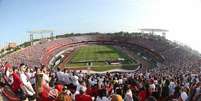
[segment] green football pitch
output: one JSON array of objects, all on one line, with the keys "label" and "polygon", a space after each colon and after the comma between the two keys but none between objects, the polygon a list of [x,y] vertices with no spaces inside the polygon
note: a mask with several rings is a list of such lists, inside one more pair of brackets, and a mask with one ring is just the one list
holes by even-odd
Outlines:
[{"label": "green football pitch", "polygon": [[[115,68],[119,68],[125,66],[127,67],[130,66],[136,65],[136,61],[128,56],[129,55],[125,54],[119,50],[113,47],[114,46],[106,45],[86,45],[88,46],[83,46],[79,49],[76,51],[74,53],[70,60],[66,65],[66,67],[76,68],[77,67],[89,67],[89,66],[96,70],[102,71]],[[118,64],[109,64],[113,62],[118,62]]]}]

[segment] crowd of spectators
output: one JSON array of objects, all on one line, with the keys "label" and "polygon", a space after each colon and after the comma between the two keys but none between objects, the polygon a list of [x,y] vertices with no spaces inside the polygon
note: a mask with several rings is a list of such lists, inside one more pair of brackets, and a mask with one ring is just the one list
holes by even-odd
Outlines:
[{"label": "crowd of spectators", "polygon": [[115,39],[125,43],[131,43],[136,44],[149,49],[154,52],[161,55],[165,61],[162,63],[164,64],[168,67],[174,66],[175,67],[180,67],[184,68],[189,67],[200,67],[200,60],[201,62],[200,54],[195,51],[194,51],[188,47],[185,46],[176,42],[173,42],[169,40],[164,37],[159,36],[150,34],[127,34],[129,35],[119,36],[113,36],[114,38]]},{"label": "crowd of spectators", "polygon": [[38,66],[42,63],[45,64],[45,63],[47,64],[49,59],[48,56],[49,56],[53,53],[52,52],[60,50],[61,48],[63,49],[67,48],[64,46],[68,44],[73,42],[72,41],[70,38],[59,38],[61,39],[57,39],[52,41],[46,41],[42,43],[37,43],[31,46],[29,46],[13,53],[7,55],[0,60],[4,61],[8,61],[8,62],[13,64],[14,65],[18,65],[23,62],[24,63],[30,66]]},{"label": "crowd of spectators", "polygon": [[[92,35],[74,36],[65,38],[61,38],[54,40],[36,44],[32,46],[21,49],[21,50],[14,53],[9,54],[3,58],[2,59],[11,63],[15,65],[18,65],[23,62],[24,63],[30,66],[39,66],[40,64],[41,63],[47,65],[48,65],[49,60],[55,55],[53,53],[59,52],[63,49],[67,48],[68,45],[72,43],[86,42],[89,41],[118,41],[118,43],[127,43],[136,44],[152,51],[158,54],[165,60],[163,64],[167,66],[171,66],[180,67],[193,67],[197,66],[193,64],[199,64],[201,60],[199,55],[194,53],[187,48],[175,42],[170,41],[163,37],[155,35],[145,34],[132,34],[114,35],[110,34],[108,35]],[[144,50],[140,50],[141,52]]]},{"label": "crowd of spectators", "polygon": [[[182,46],[176,43],[171,42],[164,38],[159,36],[149,35],[143,34],[145,35],[131,36],[109,36],[99,35],[98,37],[94,35],[90,36],[80,36],[67,38],[63,38],[31,46],[6,56],[1,60],[9,62],[1,62],[0,72],[1,80],[1,85],[4,89],[4,86],[9,86],[16,95],[18,97],[22,100],[29,98],[30,100],[49,101],[158,101],[201,101],[201,61],[200,56],[186,49]],[[95,74],[85,73],[81,71],[70,71],[66,69],[60,70],[61,69],[51,70],[46,66],[41,66],[40,63],[48,63],[48,60],[51,55],[55,55],[52,52],[56,53],[65,48],[64,46],[72,42],[92,41],[103,40],[108,40],[119,41],[119,43],[124,42],[137,44],[141,46],[149,49],[154,52],[159,53],[163,57],[165,61],[156,68],[146,69],[143,68],[135,72],[121,73],[116,72],[114,73],[109,73]],[[36,78],[38,74],[42,74],[41,89],[37,91],[37,82]],[[19,64],[23,62],[25,64]]]},{"label": "crowd of spectators", "polygon": [[[1,75],[4,79],[1,80],[1,84],[9,86],[16,95],[18,97],[22,100],[29,97],[29,100],[48,101],[201,101],[201,73],[199,68],[192,68],[187,71],[186,68],[157,68],[144,71],[139,70],[135,72],[126,72],[100,73],[102,74],[97,73],[93,74],[89,73],[85,73],[81,71],[71,71],[66,69],[60,70],[62,69],[51,70],[43,66],[38,67],[34,68],[30,68],[26,65],[22,64],[17,67],[13,67],[10,63],[6,63],[1,65]],[[42,80],[39,82],[36,78],[38,74],[42,75]],[[41,83],[41,89],[37,90],[39,86],[37,86],[38,82]]]}]

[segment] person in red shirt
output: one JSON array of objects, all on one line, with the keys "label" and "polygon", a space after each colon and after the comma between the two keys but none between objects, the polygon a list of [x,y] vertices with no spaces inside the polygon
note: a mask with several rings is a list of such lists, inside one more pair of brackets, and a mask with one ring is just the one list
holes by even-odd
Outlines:
[{"label": "person in red shirt", "polygon": [[56,90],[57,88],[59,94],[60,93],[63,91],[63,85],[61,83],[57,83],[55,87]]},{"label": "person in red shirt", "polygon": [[91,96],[93,95],[92,88],[93,87],[88,87],[86,91],[86,95],[87,94]]},{"label": "person in red shirt", "polygon": [[13,67],[13,71],[12,75],[13,79],[13,83],[12,83],[11,87],[14,93],[16,93],[17,96],[22,100],[26,99],[25,98],[24,92],[23,92],[21,88],[22,84],[22,82],[18,73],[18,69],[15,67]]},{"label": "person in red shirt", "polygon": [[21,88],[22,82],[18,73],[17,68],[14,67],[13,69],[12,78],[13,76],[13,81],[12,86],[11,84],[12,89],[15,93]]},{"label": "person in red shirt", "polygon": [[142,89],[141,87],[139,94],[138,95],[139,101],[146,101],[144,100],[148,97],[147,92],[144,87]]},{"label": "person in red shirt", "polygon": [[75,101],[92,101],[92,97],[89,95],[85,94],[86,89],[87,88],[83,86],[81,87],[80,88],[80,94],[76,95],[75,97]]},{"label": "person in red shirt", "polygon": [[4,66],[7,71],[9,68],[12,68],[12,65],[7,62],[5,62]]}]

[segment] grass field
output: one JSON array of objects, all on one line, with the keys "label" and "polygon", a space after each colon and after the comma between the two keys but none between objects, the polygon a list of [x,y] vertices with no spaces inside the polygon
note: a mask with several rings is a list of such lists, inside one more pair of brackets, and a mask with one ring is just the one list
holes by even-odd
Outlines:
[{"label": "grass field", "polygon": [[[85,67],[89,65],[88,63],[90,62],[92,68],[96,70],[102,71],[102,69],[105,70],[111,69],[117,67],[123,67],[123,65],[135,65],[136,63],[136,61],[132,59],[125,54],[113,47],[108,45],[87,45],[89,46],[84,46],[80,47],[80,49],[75,52],[70,60],[66,65],[68,67]],[[106,60],[107,61],[118,61],[120,58],[125,60],[120,62],[122,64],[114,64],[116,65],[107,64]]]}]

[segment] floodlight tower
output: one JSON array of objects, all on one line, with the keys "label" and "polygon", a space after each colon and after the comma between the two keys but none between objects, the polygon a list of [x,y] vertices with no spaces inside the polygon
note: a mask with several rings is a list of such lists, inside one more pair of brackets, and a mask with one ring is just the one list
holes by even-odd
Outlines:
[{"label": "floodlight tower", "polygon": [[166,32],[167,32],[169,31],[165,29],[161,29],[147,28],[144,28],[140,29],[142,33],[147,32],[151,34],[154,34],[156,32],[161,32],[163,37],[166,37]]},{"label": "floodlight tower", "polygon": [[50,34],[49,37],[51,40],[53,40],[54,34],[52,30],[33,30],[31,31],[27,31],[27,33],[28,33],[30,37],[30,41],[31,45],[33,45],[34,35],[38,34],[42,36],[41,37],[40,39],[48,38],[48,37],[44,37],[44,34]]}]

